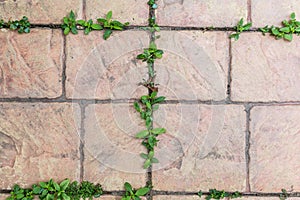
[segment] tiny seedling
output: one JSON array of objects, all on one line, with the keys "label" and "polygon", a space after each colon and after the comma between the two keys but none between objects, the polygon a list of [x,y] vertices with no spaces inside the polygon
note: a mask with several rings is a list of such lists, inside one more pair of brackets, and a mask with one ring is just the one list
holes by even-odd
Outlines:
[{"label": "tiny seedling", "polygon": [[240,34],[244,31],[246,31],[250,29],[252,25],[252,23],[251,22],[246,24],[244,24],[244,21],[242,17],[236,26],[234,28],[236,32],[237,33],[234,33],[230,35],[230,38],[235,38],[233,39],[238,40],[240,36]]},{"label": "tiny seedling", "polygon": [[0,29],[4,27],[4,20],[2,18],[0,21]]},{"label": "tiny seedling", "polygon": [[158,8],[158,6],[155,1],[156,0],[149,0],[147,4],[151,7],[149,8],[156,9]]},{"label": "tiny seedling", "polygon": [[155,59],[159,59],[163,57],[162,56],[164,52],[161,50],[157,49],[157,47],[155,43],[153,42],[151,42],[149,46],[149,48],[144,49],[144,53],[138,55],[137,58],[138,59],[142,60],[144,62],[150,63],[154,63]]},{"label": "tiny seedling", "polygon": [[[30,22],[29,22],[27,17],[26,16],[22,16],[24,17],[20,20],[10,21],[9,20],[7,24],[10,30],[18,30],[18,33],[30,33]],[[4,23],[3,24],[4,26]]]},{"label": "tiny seedling", "polygon": [[140,196],[145,196],[150,190],[150,188],[148,187],[144,187],[136,190],[135,191],[132,187],[130,183],[126,182],[124,185],[125,190],[125,194],[122,198],[122,200],[141,200]]},{"label": "tiny seedling", "polygon": [[300,22],[296,20],[296,16],[293,12],[290,16],[290,20],[288,21],[286,20],[282,21],[283,27],[278,27],[272,26],[270,27],[266,26],[262,28],[258,29],[265,35],[265,33],[269,33],[274,36],[275,36],[276,39],[282,39],[282,38],[288,41],[292,41],[293,37],[293,34],[295,34],[299,35],[300,33]]},{"label": "tiny seedling", "polygon": [[[240,192],[237,192],[237,191],[233,193],[225,192],[224,190],[220,191],[215,189],[211,189],[210,188],[209,193],[205,198],[206,200],[217,199],[222,199],[226,198],[231,199],[238,198],[242,196]],[[202,191],[199,191],[198,194],[199,198],[200,197],[203,195]]]},{"label": "tiny seedling", "polygon": [[83,27],[84,27],[84,34],[88,35],[92,30],[103,30],[103,27],[99,24],[94,24],[92,20],[91,19],[87,21],[83,20],[78,20],[77,23],[78,24]]},{"label": "tiny seedling", "polygon": [[64,35],[68,35],[70,32],[74,34],[78,34],[77,26],[76,22],[76,18],[74,13],[72,10],[69,15],[63,18],[63,24],[61,26],[62,30],[63,28]]},{"label": "tiny seedling", "polygon": [[114,20],[112,20],[112,11],[110,11],[106,14],[106,18],[98,18],[97,20],[104,29],[105,31],[103,37],[105,40],[109,38],[112,33],[112,30],[122,30],[126,27],[124,26],[128,26],[129,24],[128,22],[124,23],[124,24],[118,21]]}]

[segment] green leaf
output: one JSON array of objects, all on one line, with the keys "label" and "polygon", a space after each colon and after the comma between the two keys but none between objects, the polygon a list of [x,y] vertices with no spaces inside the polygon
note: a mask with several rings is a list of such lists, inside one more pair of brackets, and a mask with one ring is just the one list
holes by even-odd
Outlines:
[{"label": "green leaf", "polygon": [[156,158],[152,158],[151,161],[153,163],[159,163],[159,160]]},{"label": "green leaf", "polygon": [[290,32],[290,28],[288,27],[282,27],[284,28],[280,28],[279,31],[286,33],[289,33]]},{"label": "green leaf", "polygon": [[112,31],[110,30],[105,30],[103,37],[106,41],[110,36],[112,33]]},{"label": "green leaf", "polygon": [[53,185],[56,191],[60,191],[60,186],[55,182],[54,181]]},{"label": "green leaf", "polygon": [[74,34],[78,34],[77,28],[75,26],[71,28],[71,32]]},{"label": "green leaf", "polygon": [[146,59],[146,56],[143,54],[139,54],[138,56],[137,54],[137,59]]},{"label": "green leaf", "polygon": [[45,182],[41,182],[39,183],[42,188],[47,188],[47,184]]},{"label": "green leaf", "polygon": [[16,197],[17,199],[21,199],[25,196],[24,195],[22,192],[21,194],[17,194]]},{"label": "green leaf", "polygon": [[140,156],[145,159],[148,159],[148,155],[144,153],[141,153]]},{"label": "green leaf", "polygon": [[42,190],[41,187],[35,185],[34,187],[33,185],[33,193],[37,195],[40,194],[41,190]]},{"label": "green leaf", "polygon": [[293,35],[291,34],[284,34],[283,38],[284,36],[284,40],[285,39],[289,41],[292,41],[293,37]]},{"label": "green leaf", "polygon": [[106,16],[106,20],[109,21],[112,17],[112,11],[109,11]]},{"label": "green leaf", "polygon": [[157,98],[151,103],[154,104],[161,103],[165,101],[165,97],[163,96],[161,96]]},{"label": "green leaf", "polygon": [[296,17],[294,12],[292,13],[291,13],[290,17],[292,20],[296,18],[294,17]]},{"label": "green leaf", "polygon": [[71,200],[71,198],[67,195],[64,193],[62,193],[62,196],[63,200]]},{"label": "green leaf", "polygon": [[71,9],[70,15],[70,19],[75,19],[75,15],[73,11]]},{"label": "green leaf", "polygon": [[70,182],[70,180],[68,179],[65,180],[60,183],[60,186],[62,191],[66,190],[66,189],[68,186]]},{"label": "green leaf", "polygon": [[247,24],[243,26],[243,30],[249,30],[251,28],[252,24],[251,22],[249,23],[247,23]]},{"label": "green leaf", "polygon": [[92,29],[97,30],[101,30],[104,28],[99,24],[92,24],[91,27]]},{"label": "green leaf", "polygon": [[238,23],[238,26],[241,27],[243,25],[244,21],[244,19],[242,17]]},{"label": "green leaf", "polygon": [[151,132],[156,135],[162,134],[166,132],[166,129],[164,128],[154,128]]},{"label": "green leaf", "polygon": [[126,191],[132,192],[130,191],[132,191],[132,186],[129,184],[131,183],[125,182],[124,186]]},{"label": "green leaf", "polygon": [[275,27],[271,28],[271,30],[272,34],[276,36],[280,33],[278,29]]},{"label": "green leaf", "polygon": [[137,133],[135,137],[140,139],[145,138],[149,135],[149,131],[147,130],[142,130],[144,131],[139,131],[141,132]]},{"label": "green leaf", "polygon": [[149,49],[157,49],[157,47],[155,43],[156,42],[151,41],[149,47]]},{"label": "green leaf", "polygon": [[46,199],[47,200],[54,200],[54,195],[52,194],[47,194]]},{"label": "green leaf", "polygon": [[154,151],[150,151],[148,155],[148,158],[151,159],[154,157]]},{"label": "green leaf", "polygon": [[148,187],[143,187],[145,188],[141,188],[136,191],[135,195],[139,196],[143,196],[147,194],[150,190]]},{"label": "green leaf", "polygon": [[142,110],[139,104],[137,103],[139,102],[134,102],[134,107],[137,112],[141,112]]},{"label": "green leaf", "polygon": [[80,26],[85,26],[85,22],[86,24],[85,20],[77,20],[77,24],[82,25]]},{"label": "green leaf", "polygon": [[151,165],[151,160],[149,159],[148,158],[145,162],[143,167],[145,168],[143,169],[146,169],[150,167]]}]

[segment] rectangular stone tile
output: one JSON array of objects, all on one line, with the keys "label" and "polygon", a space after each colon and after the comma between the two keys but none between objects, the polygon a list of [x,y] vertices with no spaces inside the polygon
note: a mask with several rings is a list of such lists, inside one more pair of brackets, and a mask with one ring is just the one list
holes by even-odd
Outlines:
[{"label": "rectangular stone tile", "polygon": [[233,0],[229,1],[223,0],[209,0],[205,1],[185,0],[158,0],[157,19],[157,23],[160,25],[166,26],[201,27],[218,27],[235,26],[240,19],[241,18],[247,19],[247,0]]},{"label": "rectangular stone tile", "polygon": [[102,0],[100,1],[86,1],[86,18],[88,19],[92,19],[103,18],[106,16],[107,12],[111,10],[113,14],[113,18],[111,19],[117,20],[123,23],[128,22],[132,25],[147,25],[148,23],[148,19],[149,7],[147,4],[148,0],[128,0],[124,1],[114,0]]},{"label": "rectangular stone tile", "polygon": [[275,0],[269,1],[271,0],[252,0],[252,18],[253,26],[256,27],[263,27],[267,25],[270,25],[281,26],[283,20],[289,20],[290,18],[290,14],[293,12],[297,13],[296,14],[296,18],[300,20],[300,9],[299,5],[300,1],[298,0],[284,0],[286,1]]},{"label": "rectangular stone tile", "polygon": [[180,196],[164,195],[157,195],[159,196],[155,196],[154,195],[153,200],[202,200],[200,199],[204,200],[206,198],[200,198],[197,196]]},{"label": "rectangular stone tile", "polygon": [[145,94],[149,91],[138,83],[143,82],[143,78],[147,79],[147,64],[136,61],[136,56],[143,52],[143,48],[147,48],[149,44],[149,38],[146,32],[140,31],[125,31],[123,32],[114,32],[112,36],[106,41],[102,39],[102,32],[91,32],[88,36],[81,34],[69,36],[67,38],[67,74],[66,87],[67,97],[71,98],[102,99],[121,99],[138,98],[141,94]]},{"label": "rectangular stone tile", "polygon": [[61,77],[62,71],[63,41],[60,30],[47,30],[33,29],[29,35],[25,34],[19,34],[15,32],[0,31],[0,38],[1,45],[0,52],[0,97],[21,97],[25,98],[32,97],[40,98],[45,97],[51,98],[60,96],[62,89]]},{"label": "rectangular stone tile", "polygon": [[167,133],[159,137],[159,141],[156,156],[161,163],[154,165],[153,180],[154,190],[160,190],[183,191],[190,191],[207,190],[211,188],[223,189],[229,191],[245,191],[246,183],[245,142],[245,129],[246,119],[243,106],[199,105],[163,105],[159,111],[155,114],[154,118],[157,123],[156,127],[166,127]]},{"label": "rectangular stone tile", "polygon": [[82,18],[82,1],[80,0],[65,1],[57,0],[46,0],[48,1],[42,0],[29,1],[13,0],[4,0],[0,2],[0,17],[6,21],[10,19],[15,20],[20,19],[24,16],[28,16],[30,23],[39,23],[43,24],[50,23],[57,23],[61,24],[63,17],[69,14],[70,11],[73,10],[79,18]]},{"label": "rectangular stone tile", "polygon": [[300,171],[300,158],[299,154],[300,138],[299,132],[300,128],[299,122],[300,112],[300,106],[264,106],[262,107],[255,107],[251,112],[251,120],[250,129],[251,133],[250,154],[251,159],[250,166],[250,182],[252,191],[263,192],[281,192],[282,187],[288,190],[293,186],[294,191],[300,191],[300,179],[299,175]]},{"label": "rectangular stone tile", "polygon": [[141,140],[135,138],[136,133],[145,129],[144,123],[139,119],[139,115],[134,110],[133,106],[128,104],[102,104],[100,105],[89,105],[86,110],[84,123],[85,133],[85,146],[84,151],[85,155],[84,166],[84,179],[96,182],[100,181],[104,189],[109,191],[114,190],[123,190],[125,181],[131,183],[134,188],[138,188],[146,184],[146,170],[143,169],[143,164],[144,160],[140,157],[140,153],[147,151],[141,144]]},{"label": "rectangular stone tile", "polygon": [[288,42],[281,40],[276,40],[272,37],[266,36],[265,37],[259,33],[243,33],[238,42],[233,42],[232,49],[232,99],[236,101],[300,101],[300,94],[298,91],[300,87],[300,73],[299,62],[300,56],[298,52],[300,45],[300,38],[296,37],[292,42]]},{"label": "rectangular stone tile", "polygon": [[55,103],[51,104],[41,103],[32,104],[28,103],[2,103],[0,106],[0,173],[1,180],[0,185],[0,189],[12,188],[14,184],[18,184],[22,187],[29,187],[33,184],[37,183],[41,181],[46,181],[52,178],[58,182],[66,178],[74,180],[78,180],[79,174],[79,151],[78,153],[79,143],[78,128],[75,122],[80,118],[80,111],[77,105],[61,103]]},{"label": "rectangular stone tile", "polygon": [[11,195],[7,194],[0,194],[0,200],[6,200],[6,198],[7,198]]},{"label": "rectangular stone tile", "polygon": [[160,37],[157,41],[158,48],[163,50],[164,52],[163,58],[156,61],[155,65],[155,69],[157,72],[156,82],[159,83],[160,94],[165,96],[169,99],[199,100],[222,100],[226,98],[226,90],[229,59],[229,42],[227,33],[217,32],[187,31],[162,31],[159,33]]}]

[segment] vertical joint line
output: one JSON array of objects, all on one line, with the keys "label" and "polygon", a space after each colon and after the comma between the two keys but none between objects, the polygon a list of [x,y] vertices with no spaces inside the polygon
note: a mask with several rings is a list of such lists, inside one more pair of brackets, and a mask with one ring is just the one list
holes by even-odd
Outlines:
[{"label": "vertical joint line", "polygon": [[226,92],[227,96],[226,100],[229,102],[231,102],[231,88],[232,84],[231,86],[232,78],[232,41],[229,37],[229,46],[228,50],[229,58],[228,70],[227,77],[227,90]]},{"label": "vertical joint line", "polygon": [[60,96],[64,99],[66,99],[66,70],[67,66],[66,61],[67,54],[66,50],[67,51],[66,37],[62,32],[63,36],[63,48],[62,65],[62,81],[61,79],[62,83],[62,96]]},{"label": "vertical joint line", "polygon": [[84,177],[84,164],[85,156],[84,152],[85,142],[85,129],[84,125],[85,115],[85,110],[87,105],[81,102],[79,104],[80,108],[80,112],[81,116],[80,121],[80,131],[79,135],[80,139],[79,149],[80,159],[80,182],[82,182]]},{"label": "vertical joint line", "polygon": [[248,104],[246,106],[245,104],[246,118],[246,126],[245,143],[245,149],[246,167],[246,192],[251,192],[250,181],[250,160],[251,162],[250,153],[250,143],[251,135],[250,128],[251,114],[251,110],[253,107],[252,105]]},{"label": "vertical joint line", "polygon": [[247,20],[248,22],[252,22],[252,0],[247,0]]},{"label": "vertical joint line", "polygon": [[83,19],[87,20],[86,17],[86,0],[82,0],[82,15]]}]

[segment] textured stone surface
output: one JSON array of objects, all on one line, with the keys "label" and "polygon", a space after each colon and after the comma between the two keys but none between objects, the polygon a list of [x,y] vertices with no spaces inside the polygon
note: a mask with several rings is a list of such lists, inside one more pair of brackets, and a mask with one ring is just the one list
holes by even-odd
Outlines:
[{"label": "textured stone surface", "polygon": [[252,0],[252,18],[253,26],[256,27],[263,27],[267,25],[272,25],[279,26],[283,25],[280,23],[284,20],[289,20],[290,18],[290,14],[293,12],[297,13],[296,14],[296,18],[299,19],[300,12],[300,8],[299,5],[300,1],[298,0],[288,0],[284,1],[276,0],[271,1],[269,0]]},{"label": "textured stone surface", "polygon": [[166,127],[167,133],[161,136],[157,152],[157,157],[161,162],[154,166],[153,181],[154,188],[157,190],[188,191],[208,190],[210,188],[216,188],[228,190],[234,190],[245,191],[245,186],[246,172],[245,155],[244,151],[245,147],[245,114],[242,106],[214,106],[180,105],[165,105],[156,113],[155,118],[160,127]]},{"label": "textured stone surface", "polygon": [[287,190],[293,186],[295,192],[300,190],[300,179],[299,175],[300,171],[300,158],[299,154],[300,138],[299,132],[300,128],[299,122],[300,112],[300,106],[278,106],[276,107],[255,107],[251,112],[251,139],[250,154],[251,158],[250,167],[250,182],[252,191],[265,192],[280,192],[282,188],[286,188]]},{"label": "textured stone surface", "polygon": [[55,30],[41,30],[35,29],[31,31],[30,35],[10,32],[0,31],[0,40],[1,44],[0,51],[0,97],[57,97],[61,95],[61,83],[62,63],[63,41],[61,35],[61,31]]},{"label": "textured stone surface", "polygon": [[135,59],[137,55],[143,52],[143,48],[148,47],[149,39],[147,33],[139,31],[127,31],[123,32],[114,32],[112,37],[105,41],[102,38],[102,33],[97,32],[93,32],[86,36],[82,34],[69,36],[67,39],[67,78],[66,83],[67,97],[76,98],[121,99],[136,98],[143,94],[147,93],[147,89],[138,85],[142,81],[142,77],[147,78],[147,69],[145,63],[139,62]]},{"label": "textured stone surface", "polygon": [[185,0],[159,0],[158,3],[159,6],[157,12],[157,22],[159,25],[174,26],[185,26],[192,27],[197,26],[212,27],[210,26],[218,27],[233,26],[243,17],[245,20],[247,17],[247,0],[233,0],[229,1],[223,0],[209,0],[205,1]]},{"label": "textured stone surface", "polygon": [[46,0],[48,1],[42,0],[28,1],[18,0],[2,0],[0,3],[0,18],[7,20],[11,19],[13,20],[20,19],[24,16],[28,16],[30,23],[61,23],[63,18],[72,10],[77,14],[78,18],[82,18],[82,1],[80,0],[65,1],[57,0]]},{"label": "textured stone surface", "polygon": [[216,32],[188,31],[182,31],[178,32],[170,31],[163,31],[158,34],[162,37],[157,41],[157,47],[165,51],[163,58],[155,62],[155,69],[157,72],[156,82],[159,83],[160,94],[165,96],[169,99],[180,99],[193,100],[197,99],[204,100],[220,100],[225,99],[229,58],[229,41],[226,33]]},{"label": "textured stone surface", "polygon": [[[78,150],[79,144],[79,138],[76,125],[74,120],[78,119],[77,107],[70,104],[41,104],[18,103],[4,103],[0,105],[0,178],[1,176],[0,189],[10,188],[15,184],[19,184],[23,187],[28,187],[35,183],[48,180],[52,178],[55,180],[60,181],[67,177],[73,180],[77,180],[79,175],[79,154]],[[74,108],[74,114],[72,115],[72,108]]]},{"label": "textured stone surface", "polygon": [[1,194],[0,192],[0,200],[6,200],[7,196],[8,197],[10,196],[7,194]]},{"label": "textured stone surface", "polygon": [[139,154],[145,152],[145,148],[141,145],[141,141],[134,138],[134,135],[141,130],[145,129],[141,120],[137,121],[139,118],[138,114],[133,111],[133,106],[126,104],[105,104],[101,105],[89,105],[87,108],[85,118],[85,153],[84,170],[85,168],[84,178],[91,181],[100,181],[105,190],[120,190],[124,188],[123,184],[127,181],[132,183],[133,187],[140,187],[146,184],[146,172],[143,168],[143,160]]},{"label": "textured stone surface", "polygon": [[204,200],[204,198],[200,198],[197,196],[175,196],[157,195],[159,196],[155,196],[154,195],[153,200],[199,200],[203,199]]},{"label": "textured stone surface", "polygon": [[232,62],[232,99],[239,101],[300,101],[300,94],[298,91],[300,87],[300,69],[298,65],[300,58],[298,51],[300,46],[300,38],[296,37],[292,42],[288,42],[281,40],[278,41],[271,37],[265,37],[258,33],[244,33],[241,37],[238,42],[234,42],[232,46],[233,59]]},{"label": "textured stone surface", "polygon": [[119,21],[123,23],[128,22],[132,25],[147,25],[148,23],[148,15],[149,11],[147,3],[149,1],[145,0],[128,0],[124,1],[114,0],[109,0],[93,1],[90,0],[86,1],[86,18],[88,19],[93,18],[91,19],[103,18],[106,16],[107,12],[111,10],[113,13],[113,19]]}]

